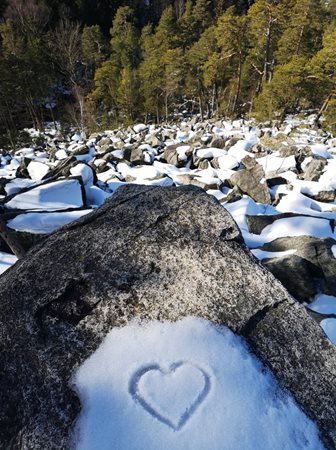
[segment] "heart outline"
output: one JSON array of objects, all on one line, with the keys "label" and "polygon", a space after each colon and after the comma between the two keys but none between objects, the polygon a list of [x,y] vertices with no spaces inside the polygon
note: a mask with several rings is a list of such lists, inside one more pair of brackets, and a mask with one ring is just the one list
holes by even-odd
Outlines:
[{"label": "heart outline", "polygon": [[[143,367],[136,371],[134,375],[131,378],[129,384],[129,392],[134,401],[142,406],[142,408],[155,418],[175,431],[180,431],[189,420],[208,395],[211,387],[210,376],[204,369],[192,363],[184,361],[180,361],[170,365],[168,369],[164,369],[158,364],[151,364]],[[142,377],[147,373],[151,371],[158,371],[165,375],[174,372],[183,365],[188,365],[193,367],[200,371],[204,380],[204,384],[203,388],[192,403],[189,405],[180,417],[177,425],[168,417],[159,412],[143,397],[139,391],[139,383]]]}]

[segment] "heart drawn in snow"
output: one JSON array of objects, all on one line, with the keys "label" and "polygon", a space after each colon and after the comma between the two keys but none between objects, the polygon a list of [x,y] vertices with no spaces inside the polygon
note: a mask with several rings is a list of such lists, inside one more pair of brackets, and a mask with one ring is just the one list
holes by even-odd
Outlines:
[{"label": "heart drawn in snow", "polygon": [[210,377],[205,370],[193,364],[181,361],[173,364],[167,369],[162,368],[160,365],[156,364],[149,365],[140,369],[132,376],[129,386],[129,392],[134,400],[142,406],[149,414],[175,431],[179,431],[193,415],[208,394],[211,386]]}]

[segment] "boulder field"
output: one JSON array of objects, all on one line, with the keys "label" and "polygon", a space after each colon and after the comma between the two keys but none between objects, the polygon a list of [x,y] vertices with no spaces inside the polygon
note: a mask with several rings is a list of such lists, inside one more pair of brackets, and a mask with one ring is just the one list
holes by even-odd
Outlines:
[{"label": "boulder field", "polygon": [[1,347],[0,356],[0,449],[55,450],[68,449],[72,426],[80,410],[80,402],[71,384],[72,374],[98,347],[108,332],[135,320],[176,320],[188,316],[197,316],[228,327],[246,340],[250,348],[273,372],[282,385],[290,391],[307,414],[318,424],[324,444],[330,449],[336,449],[336,350],[319,326],[274,277],[249,251],[234,220],[216,199],[195,186],[169,187],[169,188],[133,185],[121,186],[100,208],[50,235],[38,243],[0,278],[1,305],[0,312]]}]

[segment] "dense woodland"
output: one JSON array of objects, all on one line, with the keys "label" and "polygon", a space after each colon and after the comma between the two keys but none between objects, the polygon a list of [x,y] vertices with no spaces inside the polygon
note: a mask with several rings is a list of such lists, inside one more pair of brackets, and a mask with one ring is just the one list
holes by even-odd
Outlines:
[{"label": "dense woodland", "polygon": [[232,117],[251,115],[262,120],[280,119],[289,113],[315,108],[326,126],[336,129],[336,0],[255,0],[172,0],[113,0],[0,0],[0,98],[0,132],[10,143],[14,143],[18,130],[28,126],[42,129],[45,121],[53,121],[59,127],[71,124],[79,129],[93,130],[129,123],[136,120],[153,121],[168,120],[178,113],[198,113],[204,118],[218,115]]}]

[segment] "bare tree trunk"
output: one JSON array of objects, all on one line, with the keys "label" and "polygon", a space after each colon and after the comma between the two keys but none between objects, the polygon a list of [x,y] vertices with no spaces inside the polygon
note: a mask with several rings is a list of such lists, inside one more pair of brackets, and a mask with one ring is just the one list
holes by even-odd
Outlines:
[{"label": "bare tree trunk", "polygon": [[240,51],[239,56],[238,66],[237,77],[237,84],[236,91],[233,103],[233,109],[232,107],[233,113],[234,114],[235,114],[240,97],[241,87],[241,79],[242,73],[241,75],[242,69],[242,55]]},{"label": "bare tree trunk", "polygon": [[315,122],[316,127],[319,123],[319,121],[324,112],[327,108],[330,101],[333,95],[332,91],[331,93],[328,94],[328,95],[324,101],[316,117]]},{"label": "bare tree trunk", "polygon": [[200,93],[199,98],[199,108],[201,121],[203,121],[204,115],[203,108],[202,97]]},{"label": "bare tree trunk", "polygon": [[166,92],[165,97],[165,112],[166,122],[168,122],[168,95]]},{"label": "bare tree trunk", "polygon": [[156,101],[156,117],[157,123],[158,125],[160,121],[159,110],[159,97],[157,94]]}]

